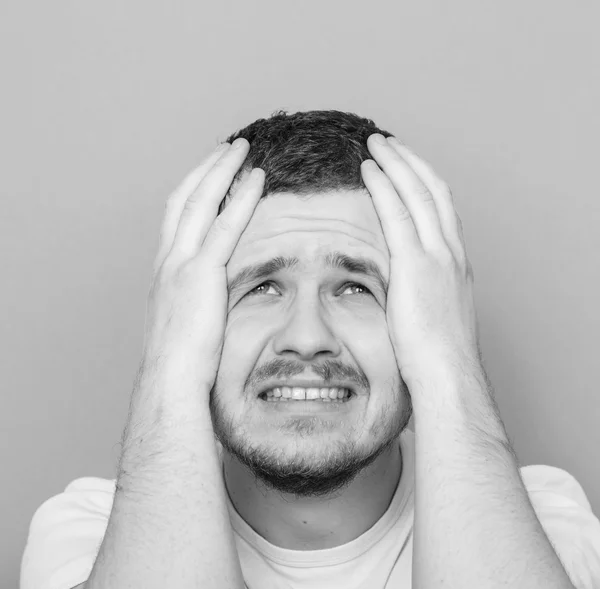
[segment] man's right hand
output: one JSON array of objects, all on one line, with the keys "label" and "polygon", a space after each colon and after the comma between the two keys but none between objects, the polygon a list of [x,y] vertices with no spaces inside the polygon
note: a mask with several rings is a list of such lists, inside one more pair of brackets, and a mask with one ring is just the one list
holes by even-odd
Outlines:
[{"label": "man's right hand", "polygon": [[[143,357],[138,379],[159,379],[159,386],[168,380],[170,389],[161,401],[161,409],[168,412],[172,409],[179,414],[189,414],[191,403],[199,402],[208,406],[209,397],[190,399],[190,390],[209,391],[214,384],[222,350],[226,320],[228,297],[225,267],[261,196],[264,184],[264,171],[258,168],[246,177],[223,212],[217,216],[218,208],[249,151],[249,142],[239,138],[231,145],[223,143],[189,175],[167,200],[147,306]],[[147,400],[131,398],[134,405]]]},{"label": "man's right hand", "polygon": [[241,588],[244,582],[229,515],[220,456],[217,449],[210,414],[209,395],[215,380],[223,345],[228,299],[225,267],[261,196],[264,184],[264,172],[256,169],[242,182],[225,210],[217,216],[218,208],[248,153],[249,144],[244,138],[214,151],[168,198],[148,301],[142,361],[131,397],[129,416],[124,432],[114,500],[104,539],[85,589],[105,589],[109,587],[143,587],[147,589],[161,589],[165,587],[218,589]]}]

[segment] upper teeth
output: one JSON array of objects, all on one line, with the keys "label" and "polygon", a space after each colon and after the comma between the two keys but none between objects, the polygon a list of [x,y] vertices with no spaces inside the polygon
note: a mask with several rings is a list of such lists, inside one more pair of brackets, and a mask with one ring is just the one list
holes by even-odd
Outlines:
[{"label": "upper teeth", "polygon": [[330,388],[316,388],[290,387],[284,386],[268,390],[263,394],[267,397],[280,397],[289,398],[293,400],[307,400],[322,398],[341,399],[349,396],[349,390],[345,388],[340,388],[336,387]]}]

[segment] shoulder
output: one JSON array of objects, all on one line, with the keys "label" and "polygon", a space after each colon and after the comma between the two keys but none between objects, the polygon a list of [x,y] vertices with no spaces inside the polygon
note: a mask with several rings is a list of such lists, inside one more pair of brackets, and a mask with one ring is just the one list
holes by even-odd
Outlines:
[{"label": "shoulder", "polygon": [[44,533],[67,522],[76,523],[83,517],[88,524],[98,521],[108,520],[112,507],[115,490],[115,481],[96,477],[83,477],[74,480],[67,485],[63,491],[44,501],[37,509],[33,515],[29,530],[30,534]]},{"label": "shoulder", "polygon": [[522,467],[520,471],[523,482],[529,494],[536,499],[548,499],[552,496],[573,502],[582,507],[591,511],[591,506],[587,497],[581,485],[573,475],[561,468],[545,465],[531,465]]},{"label": "shoulder", "polygon": [[86,580],[90,572],[103,539],[111,512],[115,489],[115,481],[96,477],[83,477],[74,480],[67,485],[64,490],[44,501],[34,512],[29,528],[27,540],[21,563],[21,589],[36,589],[48,587],[72,587]]},{"label": "shoulder", "polygon": [[593,511],[584,489],[575,477],[564,469],[545,465],[531,465],[520,468],[522,479],[532,505],[541,525],[577,589],[591,589],[600,586],[600,521]]}]

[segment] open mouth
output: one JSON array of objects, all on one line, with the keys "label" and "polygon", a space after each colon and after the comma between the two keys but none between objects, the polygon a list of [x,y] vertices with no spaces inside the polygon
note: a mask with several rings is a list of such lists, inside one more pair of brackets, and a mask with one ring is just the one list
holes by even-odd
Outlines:
[{"label": "open mouth", "polygon": [[345,403],[352,399],[355,395],[353,391],[347,388],[336,387],[320,388],[280,387],[275,387],[259,394],[259,398],[265,402],[274,403],[297,403],[301,402],[308,403]]}]

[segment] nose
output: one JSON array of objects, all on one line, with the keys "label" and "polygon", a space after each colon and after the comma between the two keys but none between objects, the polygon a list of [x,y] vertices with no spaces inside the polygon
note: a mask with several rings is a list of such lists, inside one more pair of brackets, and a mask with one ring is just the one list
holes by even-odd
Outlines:
[{"label": "nose", "polygon": [[330,326],[317,296],[313,297],[297,297],[285,320],[285,323],[277,333],[274,339],[274,351],[279,355],[293,355],[298,359],[309,361],[322,357],[338,357],[341,351],[339,343]]}]

